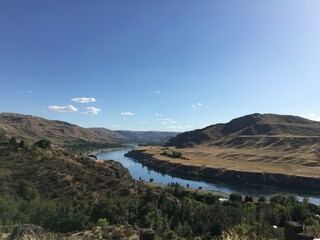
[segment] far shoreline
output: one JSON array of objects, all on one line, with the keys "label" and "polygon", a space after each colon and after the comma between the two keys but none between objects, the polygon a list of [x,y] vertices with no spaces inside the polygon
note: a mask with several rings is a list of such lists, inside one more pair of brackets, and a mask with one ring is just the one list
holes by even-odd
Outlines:
[{"label": "far shoreline", "polygon": [[108,148],[99,149],[85,153],[86,156],[97,159],[97,156],[102,153],[107,152],[117,151],[127,149],[132,149],[132,147],[128,146],[123,146],[125,147]]}]

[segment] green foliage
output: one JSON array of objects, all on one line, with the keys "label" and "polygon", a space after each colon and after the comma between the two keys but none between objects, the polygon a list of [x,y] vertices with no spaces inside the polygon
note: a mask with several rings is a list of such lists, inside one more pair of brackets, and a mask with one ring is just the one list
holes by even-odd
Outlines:
[{"label": "green foliage", "polygon": [[[230,194],[230,201],[220,203],[218,197],[210,193],[189,190],[176,183],[169,184],[164,188],[152,188],[130,182],[131,186],[120,193],[112,185],[118,183],[119,179],[115,179],[107,191],[98,191],[105,186],[106,175],[106,169],[101,167],[101,171],[95,172],[97,166],[94,161],[88,161],[84,158],[74,156],[64,152],[43,151],[39,148],[33,149],[19,149],[9,146],[0,152],[1,167],[10,171],[0,172],[0,225],[5,226],[24,223],[31,223],[42,226],[48,231],[61,232],[65,233],[84,229],[93,225],[106,226],[116,224],[130,225],[143,228],[152,227],[160,239],[219,239],[222,235],[229,236],[235,235],[242,239],[282,239],[284,222],[288,220],[294,220],[305,224],[310,233],[319,233],[320,225],[319,219],[316,215],[320,215],[320,207],[306,202],[298,202],[294,196],[286,196],[278,195],[271,197],[271,202],[260,201],[247,203],[243,202],[239,194]],[[95,191],[100,194],[98,198],[91,199]],[[84,176],[86,171],[90,173],[90,178]],[[60,153],[64,157],[56,159]],[[20,172],[16,170],[19,166],[21,168]],[[278,225],[276,230],[272,225]],[[47,172],[38,171],[43,169]],[[12,175],[6,174],[11,171]],[[41,181],[46,181],[44,185]]]},{"label": "green foliage", "polygon": [[236,193],[233,193],[229,195],[229,197],[230,201],[237,202],[242,202],[242,196],[241,195]]},{"label": "green foliage", "polygon": [[7,136],[6,138],[5,132],[0,129],[0,142],[4,142],[7,141]]},{"label": "green foliage", "polygon": [[100,226],[109,226],[109,223],[107,219],[105,218],[100,218],[99,220],[98,218],[97,225]]},{"label": "green foliage", "polygon": [[76,153],[83,153],[97,149],[115,148],[119,148],[124,146],[121,144],[116,143],[112,143],[104,142],[106,143],[97,142],[81,141],[77,141],[77,142],[70,144],[69,144],[64,147],[70,151]]},{"label": "green foliage", "polygon": [[25,200],[31,200],[35,199],[39,197],[39,193],[38,191],[32,182],[24,180],[20,180],[19,184],[17,188],[17,195]]},{"label": "green foliage", "polygon": [[160,155],[161,155],[173,158],[182,158],[182,153],[177,151],[173,151],[172,154],[168,153],[167,151],[163,151]]},{"label": "green foliage", "polygon": [[15,146],[17,145],[17,141],[15,137],[14,136],[10,138],[9,143],[10,145]]},{"label": "green foliage", "polygon": [[266,202],[266,198],[264,196],[260,196],[262,197],[259,197],[258,202],[266,203],[264,202]]},{"label": "green foliage", "polygon": [[19,144],[20,149],[21,148],[25,148],[26,144],[24,140],[21,140]]},{"label": "green foliage", "polygon": [[182,157],[182,153],[181,152],[173,151],[172,156],[174,158],[181,158]]},{"label": "green foliage", "polygon": [[51,143],[50,141],[46,139],[42,139],[42,140],[37,141],[39,142],[34,143],[34,145],[42,149],[46,149],[50,148]]}]

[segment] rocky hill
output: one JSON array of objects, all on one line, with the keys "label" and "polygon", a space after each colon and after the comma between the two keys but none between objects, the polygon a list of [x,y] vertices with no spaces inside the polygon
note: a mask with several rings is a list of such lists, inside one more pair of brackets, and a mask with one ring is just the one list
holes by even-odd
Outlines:
[{"label": "rocky hill", "polygon": [[117,142],[125,139],[126,138],[110,130],[102,128],[85,128],[72,124],[63,121],[49,120],[42,118],[29,115],[25,115],[13,113],[0,113],[0,132],[8,137],[12,137],[13,136],[19,139],[29,140],[33,141],[37,141],[41,139],[49,139],[55,145],[60,146],[66,144],[70,144],[78,141],[99,142]]},{"label": "rocky hill", "polygon": [[[187,147],[204,144],[222,145],[232,147],[244,147],[256,145],[260,147],[264,147],[277,143],[283,145],[289,143],[284,139],[290,139],[295,138],[295,144],[299,144],[304,145],[313,143],[315,138],[320,138],[320,122],[308,120],[300,117],[287,115],[265,114],[253,114],[234,119],[225,124],[217,124],[206,127],[206,128],[183,133],[167,141],[166,146]],[[256,141],[258,137],[260,141]]]}]

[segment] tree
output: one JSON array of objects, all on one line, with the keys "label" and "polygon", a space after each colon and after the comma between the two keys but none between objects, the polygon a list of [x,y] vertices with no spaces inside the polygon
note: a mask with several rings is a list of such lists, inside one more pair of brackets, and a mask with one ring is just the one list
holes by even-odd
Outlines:
[{"label": "tree", "polygon": [[3,141],[7,141],[7,139],[5,135],[5,133],[0,130],[0,142]]},{"label": "tree", "polygon": [[242,196],[241,195],[236,193],[233,193],[229,195],[230,202],[231,201],[238,202],[242,202]]},{"label": "tree", "polygon": [[17,145],[17,141],[15,137],[14,136],[10,138],[9,143],[11,145]]},{"label": "tree", "polygon": [[26,146],[26,144],[24,140],[21,140],[19,144],[20,149],[21,148],[25,148]]},{"label": "tree", "polygon": [[50,148],[51,143],[50,141],[46,139],[41,139],[43,140],[40,140],[33,145],[35,145],[42,149],[46,149]]}]

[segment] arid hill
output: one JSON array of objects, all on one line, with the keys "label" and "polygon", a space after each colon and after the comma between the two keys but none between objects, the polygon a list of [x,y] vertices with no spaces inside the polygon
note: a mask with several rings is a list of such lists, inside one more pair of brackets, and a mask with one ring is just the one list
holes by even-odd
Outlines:
[{"label": "arid hill", "polygon": [[225,124],[217,124],[201,129],[183,133],[167,141],[165,147],[144,147],[132,152],[129,156],[139,159],[148,166],[168,172],[217,179],[217,178],[247,182],[270,184],[285,186],[296,186],[319,189],[320,173],[320,122],[308,120],[300,117],[270,114],[253,114],[235,119]]},{"label": "arid hill", "polygon": [[262,147],[266,147],[274,144],[277,142],[279,143],[275,145],[284,144],[280,142],[286,142],[285,139],[289,139],[296,138],[295,145],[300,143],[301,145],[310,144],[314,142],[313,138],[320,138],[320,122],[312,121],[296,116],[269,114],[253,114],[234,119],[228,123],[224,124],[217,124],[206,127],[206,128],[183,133],[167,141],[166,146],[187,147],[195,146],[201,144],[212,144],[216,146],[241,147],[253,146]]},{"label": "arid hill", "polygon": [[63,121],[49,120],[42,118],[29,115],[25,115],[13,113],[0,113],[0,132],[4,133],[8,138],[13,136],[19,139],[29,140],[33,141],[37,141],[41,139],[49,139],[52,143],[52,144],[60,146],[66,144],[70,144],[78,141],[101,142],[117,142],[126,138],[110,130],[103,128],[85,128],[72,124]]}]

